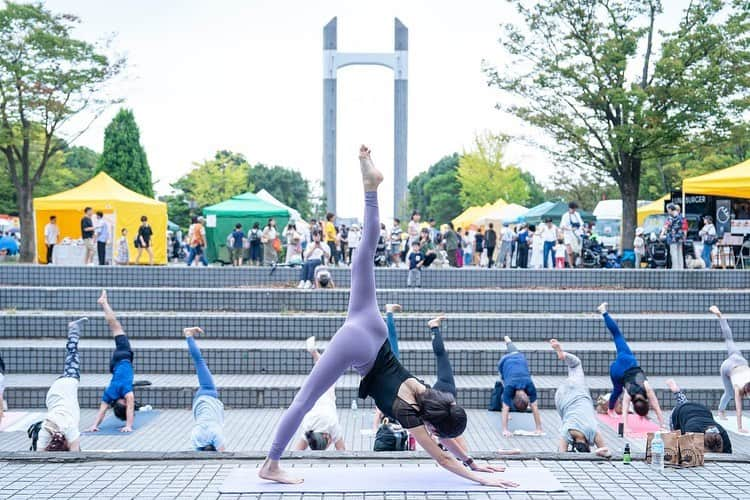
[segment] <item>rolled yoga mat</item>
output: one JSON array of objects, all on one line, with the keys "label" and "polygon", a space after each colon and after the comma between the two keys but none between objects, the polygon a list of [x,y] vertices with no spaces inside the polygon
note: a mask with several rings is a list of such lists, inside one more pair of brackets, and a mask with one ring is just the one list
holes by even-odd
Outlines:
[{"label": "rolled yoga mat", "polygon": [[512,466],[502,473],[495,473],[502,479],[518,483],[519,487],[506,489],[484,486],[465,479],[435,465],[428,465],[417,467],[407,466],[399,467],[361,466],[303,467],[286,469],[289,474],[305,478],[302,484],[288,485],[271,482],[261,479],[257,476],[258,468],[239,467],[231,472],[219,489],[220,494],[293,493],[353,493],[376,492],[497,492],[502,491],[525,492],[562,492],[567,491],[550,471],[542,467]]}]

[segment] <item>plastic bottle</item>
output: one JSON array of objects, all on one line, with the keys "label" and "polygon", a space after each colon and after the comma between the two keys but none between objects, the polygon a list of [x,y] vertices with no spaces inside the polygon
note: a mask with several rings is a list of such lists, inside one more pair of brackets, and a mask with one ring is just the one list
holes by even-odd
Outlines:
[{"label": "plastic bottle", "polygon": [[356,399],[353,399],[351,403],[351,410],[357,410],[358,408],[357,402]]},{"label": "plastic bottle", "polygon": [[630,444],[626,443],[624,448],[623,455],[623,464],[631,464],[632,456],[631,458],[631,453]]},{"label": "plastic bottle", "polygon": [[413,434],[409,433],[408,440],[408,450],[411,451],[415,451],[416,449],[416,440]]},{"label": "plastic bottle", "polygon": [[656,432],[653,440],[651,444],[651,448],[652,456],[651,464],[652,468],[658,471],[662,471],[664,468],[664,443],[661,437],[661,432]]}]

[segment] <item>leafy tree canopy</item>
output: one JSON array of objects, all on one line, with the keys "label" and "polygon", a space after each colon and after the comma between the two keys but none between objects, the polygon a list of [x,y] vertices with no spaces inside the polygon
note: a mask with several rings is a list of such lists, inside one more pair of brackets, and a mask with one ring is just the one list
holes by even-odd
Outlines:
[{"label": "leafy tree canopy", "polygon": [[121,109],[105,129],[103,152],[99,159],[97,173],[103,171],[129,189],[149,197],[154,197],[151,172],[144,149],[140,143],[140,133],[132,110]]}]

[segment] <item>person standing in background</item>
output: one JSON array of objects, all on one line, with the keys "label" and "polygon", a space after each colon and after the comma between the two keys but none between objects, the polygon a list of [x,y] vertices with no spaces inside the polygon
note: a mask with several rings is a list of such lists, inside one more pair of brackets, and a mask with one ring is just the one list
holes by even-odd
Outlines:
[{"label": "person standing in background", "polygon": [[517,268],[528,268],[528,260],[529,246],[528,241],[529,237],[529,233],[528,229],[524,223],[517,234]]},{"label": "person standing in background", "polygon": [[554,247],[557,243],[557,229],[553,224],[551,218],[546,218],[545,223],[542,227],[543,251],[543,268],[550,268],[554,267],[554,256],[553,251]]},{"label": "person standing in background", "polygon": [[149,265],[153,265],[153,252],[151,240],[153,235],[153,231],[149,224],[146,216],[141,216],[141,225],[138,230],[138,234],[136,240],[137,254],[134,263],[139,264],[143,250],[145,249],[149,257]]},{"label": "person standing in background", "polygon": [[704,224],[699,233],[699,235],[703,244],[703,248],[701,256],[707,268],[711,268],[711,257],[712,249],[717,240],[717,233],[711,216],[707,215],[703,217]]},{"label": "person standing in background", "polygon": [[485,246],[487,251],[488,263],[488,268],[492,268],[494,255],[495,250],[497,241],[497,234],[494,229],[494,225],[491,221],[485,234]]},{"label": "person standing in background", "polygon": [[409,238],[408,247],[410,248],[412,243],[419,240],[420,236],[420,225],[421,217],[420,212],[414,211],[408,224],[407,230]]},{"label": "person standing in background", "polygon": [[401,261],[402,239],[402,234],[403,232],[400,226],[400,219],[394,218],[389,240],[391,263],[394,267],[399,267]]},{"label": "person standing in background", "polygon": [[348,260],[351,264],[354,251],[357,249],[361,240],[361,232],[360,228],[358,224],[354,223],[351,227],[348,238]]},{"label": "person standing in background", "polygon": [[447,256],[450,267],[458,267],[457,256],[459,245],[459,238],[454,229],[452,222],[448,222],[448,229],[445,234],[444,239]]},{"label": "person standing in background", "polygon": [[128,232],[127,228],[121,228],[121,236],[118,241],[118,251],[116,261],[118,265],[129,265],[129,247],[127,238]]},{"label": "person standing in background", "polygon": [[508,224],[504,222],[501,234],[501,243],[500,250],[497,262],[497,268],[510,268],[512,253],[512,245],[515,238],[515,233],[510,228]]},{"label": "person standing in background", "polygon": [[336,248],[336,243],[337,231],[334,223],[335,215],[330,212],[326,214],[326,221],[324,225],[324,231],[325,243],[328,245],[330,253],[329,258],[329,265],[338,265],[338,256]]},{"label": "person standing in background", "polygon": [[237,223],[234,230],[230,236],[231,247],[229,248],[231,256],[232,265],[237,267],[242,266],[244,246],[244,240],[245,236],[242,230],[242,223]]},{"label": "person standing in background", "polygon": [[59,239],[59,227],[56,222],[56,216],[52,215],[49,220],[44,229],[44,233],[46,249],[46,263],[51,265],[53,256],[53,250]]},{"label": "person standing in background", "polygon": [[338,239],[340,250],[340,259],[346,266],[351,262],[347,259],[348,255],[348,244],[349,230],[345,224],[342,224],[339,229],[338,235]]},{"label": "person standing in background", "polygon": [[261,266],[263,257],[262,242],[262,232],[259,227],[259,223],[255,222],[248,234],[250,253],[250,264],[253,266]]},{"label": "person standing in background", "polygon": [[480,266],[484,249],[484,237],[481,226],[476,232],[474,236],[474,243],[475,241],[474,250],[474,264],[477,268]]},{"label": "person standing in background", "polygon": [[110,233],[109,226],[105,220],[101,211],[96,212],[97,219],[96,232],[98,261],[100,266],[106,265],[106,250],[108,242],[110,238]]},{"label": "person standing in background", "polygon": [[81,221],[81,237],[84,243],[86,250],[84,262],[84,265],[88,265],[93,262],[94,250],[95,247],[94,242],[94,236],[95,230],[92,218],[92,207],[85,207],[84,211],[84,215]]},{"label": "person standing in background", "polygon": [[278,254],[274,245],[278,237],[278,233],[275,220],[269,217],[267,225],[263,230],[262,237],[262,241],[264,249],[264,264],[275,264],[278,258]]},{"label": "person standing in background", "polygon": [[667,207],[669,215],[666,220],[661,232],[661,236],[666,237],[670,252],[671,268],[680,270],[684,268],[684,264],[683,245],[685,237],[684,218],[681,214],[680,206],[675,204],[670,203]]}]

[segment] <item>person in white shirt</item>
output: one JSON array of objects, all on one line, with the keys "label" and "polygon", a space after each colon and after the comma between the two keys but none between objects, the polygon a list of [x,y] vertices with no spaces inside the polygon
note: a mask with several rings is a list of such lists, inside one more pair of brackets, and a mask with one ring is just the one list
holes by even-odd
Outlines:
[{"label": "person in white shirt", "polygon": [[313,241],[307,247],[305,254],[305,260],[301,271],[300,282],[297,288],[312,288],[315,277],[315,269],[330,258],[330,247],[321,242],[322,234],[319,230],[313,231]]},{"label": "person in white shirt", "polygon": [[543,240],[541,234],[541,226],[537,229],[536,225],[529,225],[528,228],[530,235],[528,239],[530,241],[531,257],[529,267],[533,269],[541,269],[543,266]]},{"label": "person in white shirt", "polygon": [[542,228],[541,234],[543,242],[543,268],[554,267],[553,257],[552,253],[557,241],[557,229],[553,224],[551,218],[547,218]]},{"label": "person in white shirt", "polygon": [[642,227],[638,227],[635,232],[634,245],[635,266],[636,270],[641,268],[641,263],[645,256],[645,240],[643,236],[644,231]]},{"label": "person in white shirt", "polygon": [[[305,416],[300,426],[301,436],[293,449],[300,451],[308,449],[319,451],[327,450],[332,444],[336,450],[346,450],[342,431],[339,421],[336,406],[335,383],[325,392]],[[309,337],[306,342],[308,351],[316,364],[321,357],[315,345],[315,337]]]},{"label": "person in white shirt", "polygon": [[78,398],[78,391],[80,376],[80,358],[78,350],[78,345],[80,337],[80,326],[89,320],[85,317],[68,324],[68,334],[66,342],[66,355],[62,375],[52,384],[47,393],[46,398],[47,413],[44,420],[40,422],[32,436],[32,449],[54,452],[65,451],[80,451],[80,408]]},{"label": "person in white shirt", "polygon": [[715,226],[714,226],[712,217],[707,215],[703,217],[704,224],[699,232],[703,245],[701,257],[705,263],[707,269],[711,267],[711,257],[712,249],[717,239],[717,234]]},{"label": "person in white shirt", "polygon": [[510,264],[512,255],[512,245],[516,236],[514,232],[507,223],[504,223],[501,232],[501,242],[500,249],[497,261],[497,268],[510,268]]},{"label": "person in white shirt", "polygon": [[576,255],[580,253],[581,245],[581,240],[580,236],[583,229],[583,220],[577,211],[578,207],[577,202],[569,202],[569,210],[561,217],[560,228],[563,232],[564,240],[567,250],[568,262],[571,268],[575,267],[575,263]]},{"label": "person in white shirt", "polygon": [[46,256],[46,264],[52,264],[53,250],[59,239],[59,227],[56,222],[56,216],[52,215],[50,218],[49,223],[45,225],[44,232],[45,244],[47,249]]},{"label": "person in white shirt", "polygon": [[352,257],[354,252],[358,247],[360,243],[362,237],[361,232],[359,225],[355,223],[350,229],[348,238],[349,242],[348,248],[349,254],[349,262],[352,262]]}]

